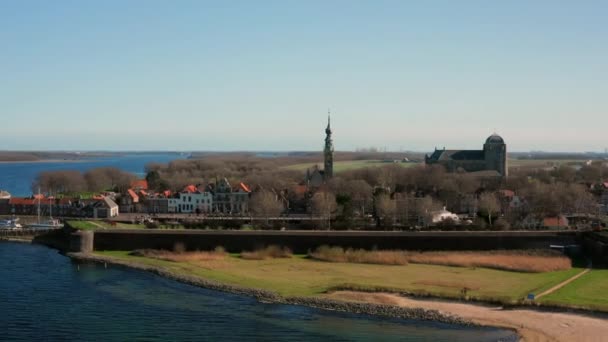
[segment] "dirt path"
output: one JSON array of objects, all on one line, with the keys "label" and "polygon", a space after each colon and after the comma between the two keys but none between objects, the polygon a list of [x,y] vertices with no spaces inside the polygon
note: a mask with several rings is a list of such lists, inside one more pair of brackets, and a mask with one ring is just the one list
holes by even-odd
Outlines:
[{"label": "dirt path", "polygon": [[433,309],[448,314],[456,315],[483,325],[516,329],[524,341],[555,341],[560,342],[581,341],[608,341],[608,320],[604,319],[567,313],[542,312],[533,310],[521,309],[505,310],[500,307],[430,300],[413,299],[393,294],[383,293],[366,293],[347,291],[339,291],[327,295],[329,298],[348,301],[377,303],[402,306],[412,308],[418,308]]},{"label": "dirt path", "polygon": [[535,300],[537,300],[542,297],[551,293],[552,293],[568,284],[579,278],[592,270],[591,269],[590,267],[589,267],[584,270],[576,275],[562,282],[543,292],[535,296]]}]

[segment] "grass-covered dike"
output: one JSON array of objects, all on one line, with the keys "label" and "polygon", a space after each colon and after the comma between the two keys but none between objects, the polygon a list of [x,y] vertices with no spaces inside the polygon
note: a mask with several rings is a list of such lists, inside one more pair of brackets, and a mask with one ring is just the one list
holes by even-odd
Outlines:
[{"label": "grass-covered dike", "polygon": [[[209,252],[186,252],[182,253],[166,252],[156,255],[119,251],[95,252],[96,255],[120,261],[161,268],[170,272],[195,277],[225,284],[268,291],[286,297],[310,297],[323,296],[332,291],[348,289],[371,292],[392,292],[418,296],[472,300],[513,305],[522,304],[525,297],[530,293],[540,293],[568,279],[581,272],[581,268],[575,267],[565,270],[546,272],[518,272],[478,267],[461,267],[412,263],[405,265],[388,265],[361,263],[319,261],[303,255],[272,257],[248,258],[238,254],[227,254],[222,249]],[[574,305],[572,300],[553,299],[550,303],[551,296],[547,296],[541,303],[565,306]],[[588,308],[608,312],[608,304],[592,306]],[[581,301],[576,307],[586,308]],[[271,252],[260,252],[263,256]]]}]

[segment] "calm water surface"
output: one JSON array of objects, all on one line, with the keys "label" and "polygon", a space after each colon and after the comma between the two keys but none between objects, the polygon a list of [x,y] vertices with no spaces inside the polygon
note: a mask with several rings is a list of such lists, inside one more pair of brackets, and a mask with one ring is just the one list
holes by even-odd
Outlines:
[{"label": "calm water surface", "polygon": [[251,298],[207,290],[175,282],[147,273],[120,268],[81,264],[80,269],[67,258],[44,246],[0,242],[0,340],[17,341],[204,341],[455,341],[512,341],[516,339],[513,332],[490,328],[469,328],[433,323],[380,318],[342,313],[335,313],[302,307],[259,303]]},{"label": "calm water surface", "polygon": [[176,159],[180,159],[185,158],[178,154],[165,153],[153,154],[138,154],[135,153],[119,156],[85,159],[77,161],[34,162],[0,163],[0,190],[5,190],[9,192],[14,196],[28,196],[32,194],[31,186],[34,180],[39,173],[43,171],[72,170],[86,171],[93,168],[104,167],[115,167],[128,172],[143,176],[145,171],[145,165],[151,162],[166,163]]}]

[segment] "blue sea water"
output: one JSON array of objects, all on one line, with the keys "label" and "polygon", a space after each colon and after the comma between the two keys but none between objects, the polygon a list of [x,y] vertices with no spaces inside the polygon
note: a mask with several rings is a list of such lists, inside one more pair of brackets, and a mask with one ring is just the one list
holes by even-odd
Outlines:
[{"label": "blue sea water", "polygon": [[284,341],[514,341],[518,338],[512,331],[490,328],[466,327],[428,322],[382,318],[344,313],[338,313],[297,306],[258,303],[255,299],[203,289],[162,278],[149,273],[120,268],[89,264],[77,265],[56,251],[40,245],[0,242],[0,340],[7,341]]},{"label": "blue sea water", "polygon": [[145,154],[131,153],[119,156],[84,159],[76,161],[64,161],[20,162],[0,163],[0,190],[6,190],[14,196],[28,196],[32,194],[32,184],[37,175],[42,171],[73,170],[86,171],[93,168],[104,167],[113,167],[142,176],[145,174],[145,165],[151,162],[167,163],[173,160],[185,158],[179,154],[171,153]]}]

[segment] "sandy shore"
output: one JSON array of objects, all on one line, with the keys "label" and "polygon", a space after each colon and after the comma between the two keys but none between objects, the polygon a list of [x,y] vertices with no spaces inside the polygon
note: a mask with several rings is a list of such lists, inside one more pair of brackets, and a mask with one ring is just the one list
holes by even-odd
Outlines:
[{"label": "sandy shore", "polygon": [[568,313],[547,312],[524,309],[513,309],[505,310],[500,307],[445,301],[415,299],[387,293],[365,293],[349,291],[339,291],[327,295],[328,298],[339,300],[385,304],[411,308],[422,308],[439,311],[445,314],[456,315],[466,320],[470,320],[481,325],[516,329],[524,341],[604,341],[608,341],[608,320],[600,318]]}]

